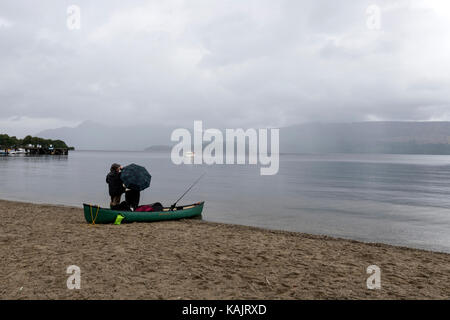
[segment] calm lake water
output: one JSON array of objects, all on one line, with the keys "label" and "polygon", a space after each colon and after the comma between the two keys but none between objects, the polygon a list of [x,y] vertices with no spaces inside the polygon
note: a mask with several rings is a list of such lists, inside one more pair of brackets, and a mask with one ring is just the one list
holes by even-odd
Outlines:
[{"label": "calm lake water", "polygon": [[167,206],[178,198],[193,181],[206,171],[206,175],[180,203],[184,204],[205,200],[204,220],[335,236],[373,242],[380,242],[450,252],[450,156],[396,155],[281,155],[279,174],[272,176],[260,176],[259,166],[251,165],[174,165],[167,154],[138,152],[119,152],[73,151],[67,156],[16,156],[0,157],[0,198],[4,199],[81,206],[82,202],[110,206],[105,177],[112,162],[118,162],[124,165],[131,163],[143,164],[152,174],[151,187],[141,194],[141,203],[161,202]]}]

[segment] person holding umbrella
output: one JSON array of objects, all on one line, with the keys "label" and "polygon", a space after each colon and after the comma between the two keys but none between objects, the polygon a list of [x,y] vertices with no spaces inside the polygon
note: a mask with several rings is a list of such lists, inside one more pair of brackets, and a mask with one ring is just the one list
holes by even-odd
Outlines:
[{"label": "person holding umbrella", "polygon": [[135,164],[131,164],[122,168],[121,177],[123,184],[127,189],[125,192],[125,201],[133,211],[138,207],[140,198],[140,191],[144,190],[150,186],[151,176],[147,170],[143,167]]}]

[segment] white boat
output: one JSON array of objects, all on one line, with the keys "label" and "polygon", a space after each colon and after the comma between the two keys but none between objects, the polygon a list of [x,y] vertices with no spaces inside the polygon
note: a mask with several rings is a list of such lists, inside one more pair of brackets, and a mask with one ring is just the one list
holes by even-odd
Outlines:
[{"label": "white boat", "polygon": [[26,154],[26,150],[21,148],[17,148],[19,149],[14,149],[16,150],[12,149],[8,150],[8,154],[12,155],[21,154]]}]

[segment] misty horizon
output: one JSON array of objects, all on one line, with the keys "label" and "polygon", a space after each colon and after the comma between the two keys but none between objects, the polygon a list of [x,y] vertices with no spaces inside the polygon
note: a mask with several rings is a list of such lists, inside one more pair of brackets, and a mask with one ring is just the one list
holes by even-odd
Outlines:
[{"label": "misty horizon", "polygon": [[[372,122],[310,123],[304,123],[280,128],[280,153],[338,153],[343,152],[360,153],[408,153],[431,154],[450,154],[450,122],[391,121],[370,121]],[[87,121],[76,127],[66,127],[41,131],[36,135],[49,139],[62,139],[68,144],[78,149],[89,150],[110,150],[141,151],[153,146],[171,146],[175,144],[170,138],[176,127],[156,125],[152,126],[125,126],[121,127],[104,125],[91,121]],[[217,129],[223,133],[228,129],[235,130],[239,128],[212,127],[207,123],[203,122],[203,131],[209,129]],[[193,134],[193,124],[184,128]],[[255,128],[241,128],[245,130]]]}]

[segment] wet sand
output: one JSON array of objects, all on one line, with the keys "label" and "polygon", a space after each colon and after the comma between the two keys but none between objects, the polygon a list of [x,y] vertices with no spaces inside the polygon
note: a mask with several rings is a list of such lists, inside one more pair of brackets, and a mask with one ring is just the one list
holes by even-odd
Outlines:
[{"label": "wet sand", "polygon": [[[327,237],[205,222],[200,220],[189,220],[119,225],[87,225],[81,208],[13,202],[0,200],[0,299],[443,299],[450,299],[450,254],[377,244],[370,244]],[[366,269],[370,264],[381,267],[381,290],[368,290]],[[81,290],[68,290],[66,283],[69,276],[66,271],[71,264],[81,268]]]}]

